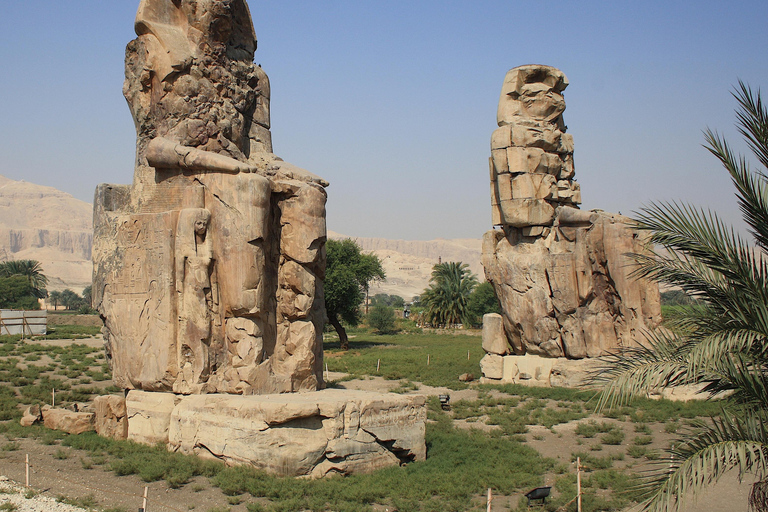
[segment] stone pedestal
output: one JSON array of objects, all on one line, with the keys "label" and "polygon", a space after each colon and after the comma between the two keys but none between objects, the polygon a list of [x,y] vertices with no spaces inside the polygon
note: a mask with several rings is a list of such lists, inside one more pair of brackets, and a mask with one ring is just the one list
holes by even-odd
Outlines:
[{"label": "stone pedestal", "polygon": [[127,396],[128,439],[145,443],[166,442],[170,450],[219,459],[232,464],[248,464],[280,475],[320,477],[332,473],[350,474],[366,472],[410,461],[426,459],[425,430],[426,410],[425,397],[346,390],[327,389],[320,392],[245,396],[218,394],[184,396],[167,393],[132,391]]}]

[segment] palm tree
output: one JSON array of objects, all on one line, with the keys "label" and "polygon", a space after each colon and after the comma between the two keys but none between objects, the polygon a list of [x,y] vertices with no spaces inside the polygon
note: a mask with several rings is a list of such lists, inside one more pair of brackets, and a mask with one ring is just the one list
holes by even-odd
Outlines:
[{"label": "palm tree", "polygon": [[49,302],[53,303],[54,309],[55,310],[57,310],[59,303],[62,302],[62,295],[60,291],[51,291],[49,294]]},{"label": "palm tree", "polygon": [[28,278],[29,283],[32,288],[34,295],[38,298],[45,298],[47,295],[46,286],[48,282],[48,278],[43,273],[42,265],[38,261],[32,260],[16,260],[14,261],[0,262],[0,277],[10,277],[16,275],[22,275]]},{"label": "palm tree", "polygon": [[738,101],[738,127],[760,164],[760,169],[752,170],[744,157],[735,155],[726,141],[713,131],[706,131],[706,148],[723,164],[735,186],[739,205],[752,240],[740,235],[709,211],[678,203],[659,203],[642,209],[636,222],[638,228],[649,233],[651,241],[661,248],[651,256],[637,256],[638,274],[679,287],[697,301],[687,307],[670,322],[670,330],[652,333],[646,346],[626,350],[613,355],[607,367],[594,380],[605,386],[598,407],[611,407],[658,388],[683,384],[706,383],[704,390],[712,395],[726,391],[721,415],[684,433],[658,471],[645,478],[639,488],[644,497],[645,510],[681,510],[683,497],[693,495],[731,469],[755,475],[758,481],[753,485],[749,502],[753,510],[768,511],[768,260],[765,252],[768,247],[768,113],[759,94],[741,82],[733,95]]},{"label": "palm tree", "polygon": [[470,296],[477,283],[477,278],[471,273],[467,264],[458,262],[437,263],[433,268],[430,285],[421,296],[421,301],[425,306],[426,321],[433,325],[453,325],[461,323],[471,324],[471,315],[468,305]]}]

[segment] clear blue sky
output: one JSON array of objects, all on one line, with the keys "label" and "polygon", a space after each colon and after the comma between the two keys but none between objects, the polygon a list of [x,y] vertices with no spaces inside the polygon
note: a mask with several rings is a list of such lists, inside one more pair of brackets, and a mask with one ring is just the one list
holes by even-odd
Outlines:
[{"label": "clear blue sky", "polygon": [[[490,1],[340,1],[250,0],[259,46],[256,57],[271,78],[273,139],[276,154],[329,180],[328,226],[347,235],[411,239],[479,238],[490,226],[487,160],[500,89],[506,70],[521,64],[538,63],[558,67],[568,75],[566,122],[575,139],[576,176],[582,186],[584,207],[629,213],[650,201],[679,199],[717,210],[729,221],[739,218],[729,179],[702,147],[702,129],[711,126],[735,141],[732,89],[739,78],[756,87],[768,85],[768,1]],[[134,37],[133,21],[139,0],[1,0],[0,37],[0,175],[59,188],[89,202],[99,182],[131,183],[136,133],[122,93],[124,45]]]}]

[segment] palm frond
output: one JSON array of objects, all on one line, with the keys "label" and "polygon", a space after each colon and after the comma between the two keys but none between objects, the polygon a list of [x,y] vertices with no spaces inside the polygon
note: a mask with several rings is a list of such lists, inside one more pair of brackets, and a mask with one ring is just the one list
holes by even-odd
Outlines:
[{"label": "palm frond", "polygon": [[714,419],[711,427],[701,423],[693,430],[685,433],[671,451],[669,459],[657,462],[655,469],[645,476],[635,490],[641,495],[643,509],[649,511],[678,512],[686,499],[695,499],[702,489],[718,480],[727,471],[737,469],[741,477],[746,473],[764,474],[768,466],[768,437],[764,415],[754,415],[746,417],[737,417],[724,411],[720,419]]}]

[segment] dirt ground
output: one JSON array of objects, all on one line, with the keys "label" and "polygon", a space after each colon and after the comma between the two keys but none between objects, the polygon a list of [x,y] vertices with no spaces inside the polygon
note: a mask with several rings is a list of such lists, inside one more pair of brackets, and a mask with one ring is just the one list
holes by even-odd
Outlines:
[{"label": "dirt ground", "polygon": [[[88,458],[86,453],[58,445],[46,445],[39,441],[24,439],[10,439],[0,434],[0,474],[23,484],[25,476],[25,456],[29,455],[31,466],[31,486],[46,495],[54,497],[63,496],[74,498],[92,496],[98,507],[105,509],[121,507],[127,511],[136,510],[141,506],[144,487],[148,487],[148,511],[156,512],[167,511],[184,512],[195,510],[208,512],[212,509],[246,512],[246,504],[260,501],[250,496],[231,498],[224,495],[218,488],[212,487],[207,478],[197,477],[179,489],[170,489],[165,481],[146,483],[136,476],[117,476]],[[572,452],[581,451],[589,453],[591,447],[599,442],[598,438],[588,439],[576,435],[577,425],[590,420],[586,419],[553,426],[552,430],[541,426],[530,426],[526,436],[527,444],[545,456],[553,458],[564,464],[572,466],[570,458]],[[739,483],[736,473],[731,473],[705,492],[696,503],[689,503],[684,512],[746,511],[748,493],[752,481]],[[616,424],[627,436],[619,446],[604,445],[595,455],[601,456],[625,454],[635,437],[643,434],[635,432],[636,424],[601,418],[600,421]],[[401,383],[379,377],[368,377],[362,379],[340,382],[339,387],[381,392],[391,390]],[[453,391],[443,388],[420,386],[410,393],[430,395],[449,394],[452,402],[477,400],[479,391],[472,389]],[[675,436],[664,431],[663,424],[650,424],[652,441],[648,449],[664,449]],[[492,511],[508,510],[516,505],[519,495],[494,497]],[[648,463],[625,455],[622,460],[615,461],[614,467],[642,471]],[[495,428],[480,421],[455,420],[456,427],[489,430]],[[95,347],[99,347],[102,341],[98,338],[77,341]],[[70,340],[44,342],[51,345],[61,346],[73,342]],[[327,377],[331,380],[340,379],[344,375],[331,372]]]}]

